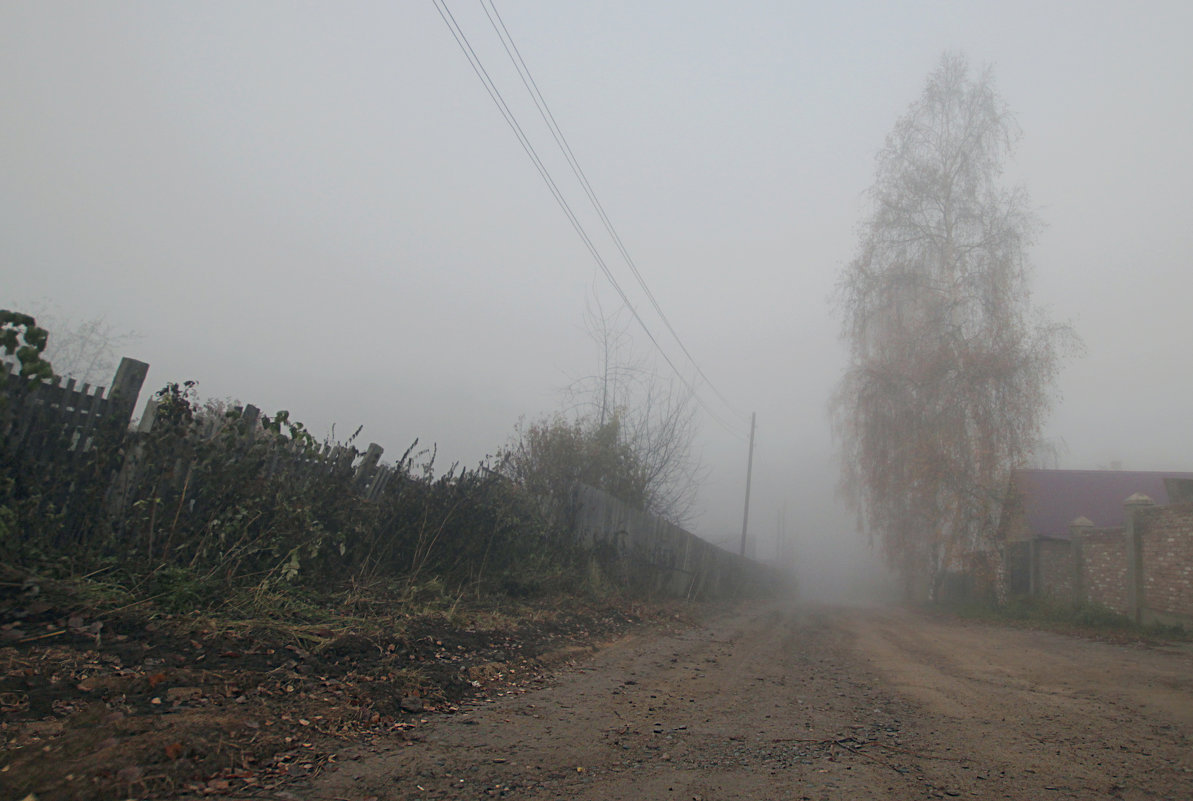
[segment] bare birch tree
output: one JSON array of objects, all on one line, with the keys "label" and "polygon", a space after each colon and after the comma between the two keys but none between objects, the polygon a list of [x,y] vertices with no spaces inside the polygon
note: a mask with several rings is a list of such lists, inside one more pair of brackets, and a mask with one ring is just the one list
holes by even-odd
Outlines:
[{"label": "bare birch tree", "polygon": [[676,380],[664,380],[647,360],[634,352],[627,321],[619,313],[607,314],[594,295],[586,313],[585,325],[597,349],[596,372],[573,381],[564,390],[567,412],[519,428],[504,457],[505,472],[541,493],[557,496],[578,480],[605,490],[623,501],[681,525],[689,520],[703,471],[694,443],[698,430],[696,399],[689,389]]},{"label": "bare birch tree", "polygon": [[573,407],[598,430],[616,418],[617,440],[633,454],[645,502],[644,508],[679,525],[689,521],[698,488],[705,473],[694,445],[698,433],[697,402],[690,388],[674,378],[664,378],[652,363],[634,350],[627,313],[623,310],[608,314],[594,293],[586,310],[585,325],[597,349],[597,372],[572,382],[566,391]]},{"label": "bare birch tree", "polygon": [[1070,327],[1047,322],[1030,304],[1028,250],[1040,226],[1022,189],[1002,187],[1002,168],[1018,137],[1018,130],[988,71],[971,78],[965,58],[946,53],[919,98],[895,126],[879,155],[870,216],[863,223],[857,255],[840,276],[837,297],[851,359],[833,401],[834,426],[843,450],[843,484],[863,526],[881,543],[886,558],[911,588],[925,579],[933,596],[946,570],[962,570],[998,588],[1002,561],[992,535],[1011,469],[1025,462],[1037,442],[1062,354],[1078,342]]}]

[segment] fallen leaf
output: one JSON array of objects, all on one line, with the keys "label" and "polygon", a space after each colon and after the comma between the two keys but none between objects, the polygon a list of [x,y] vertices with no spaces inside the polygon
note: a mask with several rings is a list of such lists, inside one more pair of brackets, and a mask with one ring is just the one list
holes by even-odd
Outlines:
[{"label": "fallen leaf", "polygon": [[181,743],[177,742],[173,742],[166,745],[164,749],[167,759],[171,760],[175,760],[179,758],[183,751],[183,747]]},{"label": "fallen leaf", "polygon": [[126,766],[117,773],[117,777],[120,781],[131,784],[141,780],[143,773],[142,769],[138,766]]},{"label": "fallen leaf", "polygon": [[177,702],[202,696],[202,688],[195,686],[182,686],[180,687],[172,687],[166,690],[166,698],[171,701]]}]

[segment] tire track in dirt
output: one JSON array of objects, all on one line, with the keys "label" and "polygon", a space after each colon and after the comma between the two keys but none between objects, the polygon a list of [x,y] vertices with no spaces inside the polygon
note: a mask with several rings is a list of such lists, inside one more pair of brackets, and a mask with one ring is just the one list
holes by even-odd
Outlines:
[{"label": "tire track in dirt", "polygon": [[[922,743],[947,743],[950,750],[964,756],[972,770],[987,776],[988,785],[967,790],[976,798],[1193,798],[1193,765],[1188,750],[1193,727],[1193,658],[1187,650],[1160,650],[1101,643],[1048,632],[1028,631],[935,618],[902,610],[841,613],[839,623],[854,637],[857,653],[888,682],[891,690],[921,708],[917,734]],[[964,786],[956,770],[936,781]]]},{"label": "tire track in dirt", "polygon": [[428,721],[418,742],[381,744],[355,754],[300,794],[309,799],[430,799],[504,797],[524,799],[799,799],[803,801],[924,798],[1093,799],[1193,798],[1193,765],[1188,754],[1193,715],[1193,658],[1188,652],[1135,649],[1056,635],[959,622],[906,611],[784,607],[772,603],[727,610],[683,631],[650,630],[601,647],[594,655],[560,669],[549,686]]},{"label": "tire track in dirt", "polygon": [[535,799],[741,798],[860,799],[922,795],[924,784],[909,756],[895,751],[869,753],[873,741],[899,747],[902,710],[889,704],[876,684],[857,674],[846,648],[848,639],[828,615],[769,607],[734,609],[682,633],[652,632],[613,643],[586,662],[558,675],[555,686],[430,723],[420,744],[391,747],[350,761],[312,787],[308,798],[426,799],[500,797]]}]

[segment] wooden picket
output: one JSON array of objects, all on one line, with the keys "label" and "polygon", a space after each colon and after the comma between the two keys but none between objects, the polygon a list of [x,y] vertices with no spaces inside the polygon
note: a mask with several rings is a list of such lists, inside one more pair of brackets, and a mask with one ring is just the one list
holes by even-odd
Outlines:
[{"label": "wooden picket", "polygon": [[[52,496],[45,496],[60,509],[87,506],[102,498],[100,515],[116,526],[135,500],[136,488],[150,470],[169,473],[175,491],[186,495],[194,470],[186,443],[159,442],[155,464],[148,463],[145,445],[159,424],[157,399],[149,399],[136,431],[129,431],[130,418],[148,370],[148,364],[125,357],[116,372],[111,390],[56,377],[47,381],[16,376],[13,365],[0,361],[0,460],[27,476],[56,474]],[[351,445],[325,443],[315,449],[285,437],[272,437],[266,444],[260,469],[265,478],[282,478],[304,485],[316,485],[332,473],[349,474],[356,493],[367,501],[377,500],[396,471],[393,467],[381,464],[382,448],[373,442],[363,454]],[[250,404],[242,409],[236,423],[240,442],[231,445],[227,458],[245,458],[265,434],[259,410]],[[106,453],[123,453],[123,460],[85,478],[79,472],[101,442]],[[226,435],[224,418],[210,417],[203,421],[202,439]],[[258,446],[254,459],[262,459],[262,451]],[[199,488],[190,487],[191,498]]]},{"label": "wooden picket", "polygon": [[110,430],[122,434],[126,428],[148,369],[146,363],[124,357],[114,378],[112,391],[105,396],[105,387],[93,387],[85,382],[80,388],[73,378],[65,381],[59,376],[46,380],[23,377],[14,373],[13,365],[0,362],[0,450],[7,460],[19,461],[27,465],[42,465],[52,462],[72,462],[94,445],[95,437],[100,430]]}]

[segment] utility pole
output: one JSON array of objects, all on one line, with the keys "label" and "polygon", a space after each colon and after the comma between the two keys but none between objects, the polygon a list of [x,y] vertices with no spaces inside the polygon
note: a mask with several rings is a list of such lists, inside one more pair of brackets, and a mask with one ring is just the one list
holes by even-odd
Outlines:
[{"label": "utility pole", "polygon": [[749,445],[749,451],[746,488],[745,497],[745,505],[740,550],[740,555],[745,557],[749,512],[749,504],[752,475],[752,462],[754,446],[755,426],[755,413],[752,412]]},{"label": "utility pole", "polygon": [[776,552],[777,560],[780,566],[785,566],[790,558],[790,544],[788,540],[785,522],[785,516],[786,506],[785,504],[779,508],[777,515],[776,532]]}]

